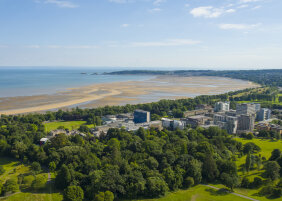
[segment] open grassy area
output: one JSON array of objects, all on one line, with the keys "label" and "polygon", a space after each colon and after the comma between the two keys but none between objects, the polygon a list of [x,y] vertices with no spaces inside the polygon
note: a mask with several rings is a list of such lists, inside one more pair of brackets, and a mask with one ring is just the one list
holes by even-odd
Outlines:
[{"label": "open grassy area", "polygon": [[[252,142],[259,146],[261,148],[261,152],[257,153],[259,154],[263,157],[265,157],[267,161],[271,155],[271,152],[275,149],[280,149],[282,152],[282,140],[278,141],[274,141],[267,139],[255,139],[249,140],[241,138],[236,138],[236,140],[241,142],[244,144],[249,143],[247,142]],[[244,189],[238,188],[234,190],[236,191],[235,192],[251,197],[257,199],[261,201],[266,201],[270,199],[263,197],[261,197],[257,196],[257,192],[258,193],[260,189]],[[241,176],[245,176],[248,177],[252,182],[255,177],[261,177],[262,179],[262,174],[265,170],[259,170],[255,169],[248,172],[250,173],[245,173],[245,174],[241,171],[241,168],[239,168],[240,171],[237,173]],[[246,159],[246,156],[243,156],[236,161],[238,167],[242,167],[245,163]],[[278,201],[282,201],[282,197],[277,199],[272,199],[270,200]]]},{"label": "open grassy area", "polygon": [[144,199],[130,200],[133,201],[246,201],[246,199],[230,194],[227,194],[221,191],[219,191],[203,186],[199,185],[194,187],[187,190],[181,190],[171,193],[169,193],[165,196],[161,198],[151,199]]},{"label": "open grassy area", "polygon": [[[46,184],[46,185],[42,190],[36,191],[36,192],[30,189],[26,188],[25,188],[23,184],[20,187],[20,191],[6,197],[0,197],[0,201],[34,201],[32,200],[41,201],[62,201],[63,197],[61,193],[54,191],[53,182],[51,181],[52,182],[46,182]],[[17,178],[19,174],[26,174],[30,173],[30,169],[29,166],[21,164],[21,163],[13,159],[9,158],[1,157],[0,160],[0,165],[4,166],[5,172],[4,174],[0,176],[0,180],[3,184],[6,180],[13,178]],[[49,173],[43,172],[36,176],[41,176],[46,178],[46,181],[47,181],[48,175],[48,174]],[[33,178],[33,174],[27,177]],[[50,177],[53,179],[54,177],[55,176]]]},{"label": "open grassy area", "polygon": [[[58,127],[63,126],[67,129],[71,130],[76,129],[77,129],[82,125],[86,125],[86,122],[87,121],[64,121],[62,122],[49,122],[44,124],[46,132],[49,132],[53,130],[56,130]],[[93,125],[87,125],[89,128],[93,128],[95,126]]]},{"label": "open grassy area", "polygon": [[[259,152],[259,154],[267,159],[271,156],[271,152],[275,149],[280,149],[282,152],[282,140],[278,141],[274,141],[267,139],[256,139],[249,140],[241,138],[236,138],[236,140],[243,143],[244,144],[249,143],[247,142],[252,142],[259,146],[261,148],[261,152]],[[239,167],[241,165],[245,163],[246,157],[247,156],[242,156],[244,157],[239,158],[237,162],[237,166]]]}]

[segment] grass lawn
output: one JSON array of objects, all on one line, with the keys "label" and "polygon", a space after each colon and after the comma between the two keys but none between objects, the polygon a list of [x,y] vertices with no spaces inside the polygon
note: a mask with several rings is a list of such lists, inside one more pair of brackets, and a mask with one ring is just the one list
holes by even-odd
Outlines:
[{"label": "grass lawn", "polygon": [[[236,138],[236,140],[245,144],[249,142],[253,142],[261,148],[261,152],[257,153],[259,154],[263,157],[264,157],[268,160],[271,155],[271,152],[275,149],[280,149],[282,152],[282,140],[278,141],[274,141],[266,139],[255,139],[249,140],[240,138]],[[270,199],[265,198],[267,197],[260,197],[256,195],[259,191],[261,189],[244,189],[239,188],[235,189],[235,192],[251,197],[257,199],[261,201],[265,201],[270,200]],[[260,170],[255,169],[250,171],[244,175],[243,171],[239,171],[238,174],[243,177],[244,176],[248,177],[252,182],[255,177],[261,177],[262,179],[261,174],[265,171],[263,170],[258,171]],[[236,163],[238,167],[238,169],[240,169],[239,167],[244,165],[246,160],[246,156],[244,156],[240,158],[239,157]],[[277,199],[272,199],[271,200],[276,201],[282,201],[282,197]],[[220,184],[219,186],[216,187],[220,187]]]},{"label": "grass lawn", "polygon": [[[52,182],[50,183],[46,183],[46,187],[45,187],[41,190],[37,192],[33,192],[23,187],[23,185],[19,188],[23,191],[17,192],[7,197],[0,197],[0,201],[34,201],[62,201],[63,199],[63,195],[58,192],[54,192],[53,184]],[[0,176],[0,181],[3,183],[7,180],[11,178],[17,178],[19,174],[25,174],[30,172],[30,170],[29,166],[24,165],[13,159],[9,158],[1,157],[0,160],[0,165],[4,166],[5,172],[4,174]],[[47,181],[48,175],[48,173],[40,173],[40,175],[45,177]],[[52,173],[51,178],[54,179],[54,175]],[[32,174],[30,177],[33,178]]]},{"label": "grass lawn", "polygon": [[[61,122],[52,122],[46,123],[44,124],[46,132],[49,132],[53,130],[56,130],[58,127],[63,126],[67,129],[71,130],[76,129],[77,129],[82,125],[86,125],[86,122],[87,121],[65,121]],[[93,128],[95,126],[93,125],[87,125],[89,128]]]},{"label": "grass lawn", "polygon": [[17,161],[13,159],[4,157],[1,157],[0,160],[0,165],[2,165],[5,170],[4,174],[0,176],[0,181],[4,182],[3,183],[7,180],[11,178],[16,178],[19,174],[23,174],[29,171],[29,167],[27,167],[21,164]]},{"label": "grass lawn", "polygon": [[15,194],[11,196],[4,199],[2,199],[0,198],[1,201],[3,200],[8,201],[61,201],[63,200],[63,196],[61,194],[57,193],[51,193],[53,194],[45,193],[24,193],[20,192],[22,193]]},{"label": "grass lawn", "polygon": [[153,199],[146,199],[130,200],[133,201],[246,201],[246,199],[230,194],[223,193],[219,193],[221,192],[204,186],[199,185],[194,187],[187,190],[181,190],[171,193],[169,193],[165,196],[161,198]]}]

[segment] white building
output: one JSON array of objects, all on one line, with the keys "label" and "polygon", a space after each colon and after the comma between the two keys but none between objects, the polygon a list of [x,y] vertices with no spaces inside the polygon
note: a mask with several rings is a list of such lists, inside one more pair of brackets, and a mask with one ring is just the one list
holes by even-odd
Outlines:
[{"label": "white building", "polygon": [[215,105],[214,111],[216,112],[220,112],[229,111],[230,109],[230,102],[217,102]]}]

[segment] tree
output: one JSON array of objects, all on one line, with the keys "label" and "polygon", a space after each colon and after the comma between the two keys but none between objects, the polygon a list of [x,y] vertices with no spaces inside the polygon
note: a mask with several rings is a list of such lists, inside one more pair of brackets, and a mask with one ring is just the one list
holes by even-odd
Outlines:
[{"label": "tree", "polygon": [[103,200],[108,201],[113,201],[114,199],[114,194],[110,191],[106,191],[105,194],[105,199]]},{"label": "tree", "polygon": [[64,191],[64,200],[67,201],[82,201],[84,198],[84,194],[83,189],[79,186],[68,186]]},{"label": "tree", "polygon": [[184,186],[187,188],[189,188],[193,186],[194,184],[194,179],[191,177],[186,177],[184,181]]},{"label": "tree", "polygon": [[5,172],[5,170],[1,164],[0,166],[0,175],[4,174]]},{"label": "tree", "polygon": [[19,186],[16,179],[8,179],[3,186],[3,192],[6,193],[12,192],[13,193],[19,190]]},{"label": "tree", "polygon": [[56,186],[60,189],[64,189],[65,188],[70,184],[71,180],[71,176],[70,171],[66,165],[62,165],[61,169],[59,171],[57,176],[56,177],[55,182]]},{"label": "tree", "polygon": [[36,172],[36,173],[41,171],[41,165],[37,162],[33,162],[31,165],[31,170],[35,172]]},{"label": "tree", "polygon": [[221,175],[221,179],[224,185],[229,188],[231,189],[232,192],[233,190],[233,188],[239,185],[239,177],[236,175],[232,174],[222,173]]},{"label": "tree", "polygon": [[269,159],[270,161],[274,161],[278,159],[281,155],[281,153],[280,149],[274,149],[271,154],[271,157]]},{"label": "tree", "polygon": [[279,164],[275,161],[268,161],[264,166],[265,172],[265,176],[272,179],[273,180],[275,180],[279,178],[280,174],[280,168]]},{"label": "tree", "polygon": [[147,195],[151,197],[156,197],[164,195],[169,189],[166,183],[162,178],[158,177],[149,177],[147,180]]},{"label": "tree", "polygon": [[49,163],[49,167],[48,165],[50,171],[53,172],[56,170],[56,163],[53,161]]},{"label": "tree", "polygon": [[32,189],[35,190],[43,189],[45,187],[47,180],[47,178],[46,177],[41,175],[37,175],[33,181],[31,185]]},{"label": "tree", "polygon": [[89,128],[85,125],[81,125],[78,130],[81,132],[86,133],[90,132],[89,131]]},{"label": "tree", "polygon": [[249,172],[251,167],[251,155],[249,154],[247,154],[245,165],[245,168],[247,172]]},{"label": "tree", "polygon": [[202,163],[199,161],[195,159],[191,159],[193,160],[190,160],[188,164],[189,164],[187,168],[187,175],[191,177],[193,177],[195,184],[197,184],[201,182],[202,178]]},{"label": "tree", "polygon": [[111,191],[107,191],[105,192],[99,192],[99,193],[95,195],[94,201],[113,201],[114,199],[114,195]]},{"label": "tree", "polygon": [[261,149],[259,146],[252,142],[249,142],[245,144],[243,148],[243,153],[246,154],[250,153],[251,154],[256,153],[262,150]]},{"label": "tree", "polygon": [[215,180],[219,175],[219,173],[216,162],[213,157],[212,155],[208,154],[207,154],[204,160],[203,165],[202,171],[203,177],[206,180],[210,182]]}]

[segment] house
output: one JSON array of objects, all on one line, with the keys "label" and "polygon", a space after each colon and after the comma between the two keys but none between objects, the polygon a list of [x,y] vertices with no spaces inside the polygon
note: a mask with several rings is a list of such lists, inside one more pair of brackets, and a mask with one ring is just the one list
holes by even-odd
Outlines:
[{"label": "house", "polygon": [[49,140],[48,138],[41,138],[40,141],[40,145],[42,145],[46,144]]}]

